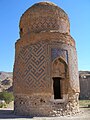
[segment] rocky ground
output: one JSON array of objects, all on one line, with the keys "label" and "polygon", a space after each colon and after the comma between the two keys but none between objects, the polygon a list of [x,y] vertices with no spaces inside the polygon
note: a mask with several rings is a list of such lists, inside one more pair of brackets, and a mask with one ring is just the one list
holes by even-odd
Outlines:
[{"label": "rocky ground", "polygon": [[86,107],[80,107],[80,113],[78,115],[72,116],[68,116],[54,117],[33,117],[33,118],[21,116],[16,116],[13,111],[13,103],[12,103],[7,107],[9,108],[1,108],[0,111],[0,120],[6,120],[4,119],[9,120],[90,120],[90,108]]}]

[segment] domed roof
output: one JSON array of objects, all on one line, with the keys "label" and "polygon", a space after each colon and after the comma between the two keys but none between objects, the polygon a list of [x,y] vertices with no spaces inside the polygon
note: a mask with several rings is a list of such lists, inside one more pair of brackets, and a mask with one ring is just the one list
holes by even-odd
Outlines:
[{"label": "domed roof", "polygon": [[69,20],[67,14],[59,7],[53,3],[49,2],[40,2],[38,3],[37,3],[32,6],[27,10],[25,12],[22,16],[20,20],[20,35],[22,36],[28,33],[34,32],[35,33],[39,32],[52,31],[52,32],[57,31],[61,33],[68,33],[68,35],[70,30]]}]

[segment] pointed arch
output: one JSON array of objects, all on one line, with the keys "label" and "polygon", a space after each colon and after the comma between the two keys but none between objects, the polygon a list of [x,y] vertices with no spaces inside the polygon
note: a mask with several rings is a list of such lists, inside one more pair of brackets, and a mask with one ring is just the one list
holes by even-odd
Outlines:
[{"label": "pointed arch", "polygon": [[68,66],[64,59],[61,57],[57,57],[54,61],[53,59],[52,66],[52,77],[56,77],[65,78],[67,73],[67,70]]}]

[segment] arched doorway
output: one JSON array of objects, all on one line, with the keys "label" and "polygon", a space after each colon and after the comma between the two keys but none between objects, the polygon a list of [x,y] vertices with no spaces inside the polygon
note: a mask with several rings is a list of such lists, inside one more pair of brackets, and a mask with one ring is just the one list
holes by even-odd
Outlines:
[{"label": "arched doorway", "polygon": [[53,87],[54,95],[54,99],[62,99],[61,92],[61,81],[60,83],[61,79],[60,77],[53,77]]},{"label": "arched doorway", "polygon": [[54,99],[63,99],[64,84],[66,82],[64,82],[67,76],[67,65],[65,61],[60,57],[56,59],[52,62],[52,73],[53,87],[53,91]]}]

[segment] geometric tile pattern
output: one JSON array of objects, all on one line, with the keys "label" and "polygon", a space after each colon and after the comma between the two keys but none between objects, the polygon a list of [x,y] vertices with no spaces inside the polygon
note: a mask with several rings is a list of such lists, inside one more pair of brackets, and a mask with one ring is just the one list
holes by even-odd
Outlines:
[{"label": "geometric tile pattern", "polygon": [[[26,67],[25,72],[25,78],[28,83],[30,86],[31,87],[32,86],[37,87],[38,86],[39,87],[44,86],[44,80],[43,80],[45,76],[45,49],[43,48],[45,48],[44,44],[42,45],[41,43],[37,43],[39,44],[33,45],[30,47],[28,47],[29,51],[29,53],[28,52],[26,58],[25,57],[26,60],[25,66],[26,65],[25,69]],[[31,56],[29,57],[28,58],[28,54]]]},{"label": "geometric tile pattern", "polygon": [[62,49],[58,48],[53,48],[52,47],[51,52],[52,61],[57,58],[60,57],[62,57],[65,62],[67,63],[68,61],[68,54],[67,50]]},{"label": "geometric tile pattern", "polygon": [[[51,80],[52,68],[51,70],[52,65],[51,62],[60,57],[65,61],[67,65],[69,65],[70,69],[69,71],[70,75],[71,87],[73,86],[74,89],[79,88],[78,85],[78,76],[77,72],[75,72],[77,69],[77,63],[74,63],[78,60],[76,59],[75,61],[75,56],[76,51],[75,50],[72,54],[70,49],[69,54],[68,51],[69,49],[65,47],[61,46],[59,42],[58,43],[54,41],[50,43],[51,42],[47,42],[43,41],[42,42],[38,42],[34,44],[31,44],[22,48],[18,55],[16,61],[15,59],[14,77],[16,82],[19,83],[21,81],[20,85],[25,86],[25,88],[26,88],[33,92],[33,91],[37,90],[37,92],[44,91],[50,91],[51,89],[51,83],[52,85],[50,78]],[[67,57],[69,56],[67,55],[72,56],[72,59],[71,57]],[[73,54],[74,54],[74,58],[73,55]],[[76,80],[74,79],[77,78]],[[69,60],[69,64],[68,63]],[[77,79],[77,83],[76,81]]]},{"label": "geometric tile pattern", "polygon": [[57,19],[50,17],[38,17],[40,18],[33,19],[31,25],[32,23],[31,27],[31,31],[37,32],[45,30],[55,30],[59,29],[59,25],[57,23]]},{"label": "geometric tile pattern", "polygon": [[19,54],[17,59],[19,60],[16,63],[17,68],[16,71],[17,75],[16,73],[17,80],[24,82],[27,87],[28,87],[30,91],[37,89],[37,91],[39,90],[40,92],[40,88],[42,90],[47,90],[49,84],[48,81],[45,80],[46,74],[46,66],[45,68],[46,64],[46,45],[44,43],[40,42],[37,42],[39,43],[33,45],[29,45],[23,48],[22,49]]}]

